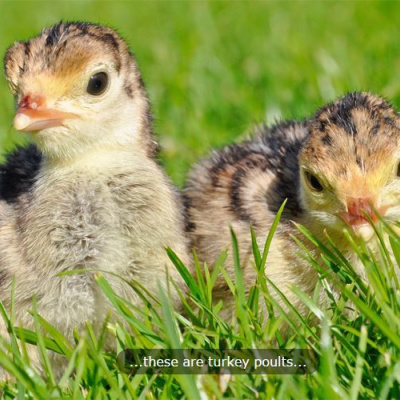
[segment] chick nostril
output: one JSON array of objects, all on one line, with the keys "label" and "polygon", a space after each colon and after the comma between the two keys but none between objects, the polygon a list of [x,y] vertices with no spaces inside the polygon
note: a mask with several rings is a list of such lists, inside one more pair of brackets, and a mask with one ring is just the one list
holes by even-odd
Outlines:
[{"label": "chick nostril", "polygon": [[25,95],[21,100],[17,106],[21,109],[36,109],[44,103],[44,99],[42,96],[38,95]]},{"label": "chick nostril", "polygon": [[20,109],[21,108],[25,108],[23,109],[30,108],[30,96],[24,96],[21,101],[20,101],[18,105]]},{"label": "chick nostril", "polygon": [[353,216],[356,217],[364,218],[365,214],[366,213],[372,216],[373,214],[373,210],[371,206],[371,202],[370,199],[366,199],[363,198],[359,199],[353,199],[348,202],[348,213]]}]

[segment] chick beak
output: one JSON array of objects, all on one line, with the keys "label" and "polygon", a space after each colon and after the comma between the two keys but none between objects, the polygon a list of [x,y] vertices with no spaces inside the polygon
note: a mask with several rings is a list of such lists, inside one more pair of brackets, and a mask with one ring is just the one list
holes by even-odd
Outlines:
[{"label": "chick beak", "polygon": [[[375,211],[374,201],[369,198],[350,198],[347,202],[347,211],[340,214],[340,216],[352,229],[357,236],[363,237],[365,241],[369,241],[374,234],[374,230],[369,221],[372,221],[375,225],[379,220],[378,216]],[[377,210],[380,212],[384,212],[384,210]]]},{"label": "chick beak", "polygon": [[79,117],[75,114],[61,111],[49,108],[46,107],[45,97],[38,95],[25,95],[18,105],[18,109],[14,118],[13,125],[16,130],[35,133],[44,129],[54,127],[61,126],[65,119],[75,118]]}]

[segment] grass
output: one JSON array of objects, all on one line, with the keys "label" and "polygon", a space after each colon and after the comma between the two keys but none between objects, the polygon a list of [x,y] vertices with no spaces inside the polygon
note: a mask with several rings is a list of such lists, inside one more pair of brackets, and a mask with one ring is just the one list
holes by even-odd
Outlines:
[{"label": "grass", "polygon": [[[137,319],[138,312],[111,291],[105,276],[99,275],[96,280],[125,323],[104,325],[104,335],[96,336],[89,324],[85,335],[76,333],[72,344],[34,312],[36,333],[13,327],[13,317],[0,307],[0,311],[9,329],[10,337],[1,339],[0,363],[18,379],[16,383],[3,384],[3,398],[100,398],[121,399],[190,398],[345,399],[400,399],[400,310],[399,283],[394,273],[389,251],[393,252],[396,264],[400,263],[400,238],[390,231],[391,244],[389,250],[382,244],[383,262],[377,263],[366,247],[355,246],[370,279],[371,287],[366,287],[340,253],[332,246],[325,247],[303,229],[303,234],[322,250],[325,269],[308,254],[309,260],[322,275],[313,299],[293,289],[310,311],[302,317],[294,309],[281,310],[275,299],[281,295],[261,274],[247,295],[242,285],[240,265],[236,264],[236,284],[228,282],[235,294],[239,323],[225,323],[219,316],[222,305],[212,303],[212,288],[218,272],[223,273],[223,253],[213,272],[197,262],[197,274],[193,279],[171,250],[170,256],[190,287],[190,301],[184,300],[185,313],[172,313],[166,296],[158,295],[155,305],[149,304],[144,319]],[[132,46],[144,76],[153,106],[157,132],[163,147],[162,157],[167,171],[177,185],[181,186],[189,166],[211,149],[242,138],[254,122],[309,117],[315,109],[347,91],[370,90],[391,99],[395,105],[400,105],[400,48],[398,44],[398,18],[400,2],[277,2],[137,1],[133,2],[65,1],[0,1],[0,54],[15,40],[26,39],[59,20],[89,20],[116,27]],[[118,348],[199,348],[309,347],[321,357],[318,371],[311,375],[236,375],[225,381],[214,376],[128,375],[118,371],[114,354],[104,353],[103,342],[106,332],[113,336]],[[26,138],[11,129],[13,105],[5,80],[0,78],[0,148],[3,153]],[[45,372],[42,377],[30,369],[23,342],[37,344],[41,350]],[[63,353],[70,361],[63,377],[55,377],[45,347]],[[321,287],[328,291],[334,281],[342,289],[340,298],[330,297],[330,303],[325,309],[316,302]],[[258,249],[254,240],[254,267],[262,271],[268,255],[268,239],[265,249]],[[260,314],[257,307],[259,298],[265,300],[270,318]],[[279,335],[282,323],[289,326],[287,336]],[[347,311],[348,300],[356,310],[350,315]]]},{"label": "grass", "polygon": [[[302,234],[314,243],[322,255],[322,264],[305,251],[304,254],[320,273],[320,283],[311,299],[297,288],[292,289],[308,308],[306,315],[299,315],[279,290],[263,274],[265,263],[268,269],[268,249],[272,231],[263,250],[259,248],[253,231],[253,266],[260,272],[256,281],[247,293],[244,287],[239,262],[239,251],[234,232],[232,232],[232,247],[236,261],[236,276],[233,284],[224,273],[224,253],[212,271],[196,262],[196,275],[192,276],[170,248],[168,254],[189,287],[189,297],[183,297],[184,310],[180,313],[172,310],[167,294],[161,292],[155,296],[155,303],[148,302],[144,313],[137,310],[125,300],[115,294],[102,274],[96,273],[96,281],[119,315],[119,323],[105,323],[101,334],[97,337],[89,323],[85,334],[74,333],[75,340],[72,344],[33,310],[36,327],[35,333],[16,328],[3,308],[2,315],[9,330],[10,338],[1,338],[0,364],[17,378],[17,383],[3,383],[3,398],[94,398],[125,399],[186,398],[193,399],[210,398],[329,399],[396,399],[400,397],[400,311],[399,282],[389,253],[400,254],[400,238],[388,227],[381,227],[377,232],[383,261],[377,263],[368,247],[363,244],[357,245],[348,237],[364,266],[371,285],[366,286],[335,246],[325,246],[301,226]],[[118,349],[175,348],[218,350],[222,348],[240,349],[253,348],[308,348],[315,352],[320,361],[316,373],[305,375],[191,375],[145,374],[130,375],[118,370],[116,354],[104,352],[103,343],[106,332],[111,335]],[[228,285],[234,294],[237,320],[230,323],[219,318],[223,303],[214,304],[212,288],[217,276],[221,273],[226,276]],[[24,350],[24,342],[38,343],[44,371],[40,376],[32,369]],[[70,361],[62,377],[55,377],[46,348],[58,352]],[[316,300],[322,287],[328,292],[336,284],[341,296],[329,296],[329,304],[321,305]],[[383,239],[384,235],[389,235],[392,248],[387,249]],[[266,304],[267,316],[259,308],[260,300]],[[287,306],[283,310],[277,301],[280,297]],[[280,329],[284,323],[289,327],[283,336]],[[143,291],[143,297],[149,299],[149,294]],[[132,290],[141,291],[133,283]]]}]

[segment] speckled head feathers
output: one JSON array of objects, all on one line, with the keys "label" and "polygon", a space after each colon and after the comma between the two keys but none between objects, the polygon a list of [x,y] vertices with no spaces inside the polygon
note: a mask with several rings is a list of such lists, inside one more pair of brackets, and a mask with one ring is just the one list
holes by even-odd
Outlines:
[{"label": "speckled head feathers", "polygon": [[[115,143],[126,144],[138,140],[140,146],[150,153],[154,150],[154,143],[151,139],[151,121],[147,97],[137,65],[126,44],[118,34],[110,28],[85,22],[71,23],[60,23],[45,29],[39,35],[27,41],[17,42],[9,48],[4,59],[5,75],[19,108],[14,123],[16,129],[38,133],[35,139],[44,152],[57,157],[69,157],[81,152],[85,144],[94,145],[99,142]],[[103,79],[94,82],[95,87],[103,84],[104,90],[93,95],[87,88],[92,77]],[[46,122],[35,123],[38,118]]]},{"label": "speckled head feathers", "polygon": [[[9,48],[4,58],[5,75],[14,94],[18,94],[21,82],[29,75],[36,77],[41,73],[51,74],[62,79],[81,72],[88,64],[101,60],[110,59],[116,71],[120,71],[121,67],[132,68],[135,63],[129,52],[126,44],[115,31],[107,27],[89,23],[61,22],[51,27],[46,28],[37,36],[27,41],[18,42]],[[125,88],[130,93],[134,88]]]},{"label": "speckled head feathers", "polygon": [[[368,224],[364,213],[369,214],[372,219],[376,219],[375,212],[392,219],[400,218],[400,210],[398,206],[400,198],[399,164],[400,160],[400,116],[386,100],[371,94],[358,92],[349,94],[319,110],[308,125],[309,134],[303,145],[299,155],[300,184],[300,194],[304,208],[311,213],[315,212],[327,217],[322,218],[324,225],[332,217],[344,219],[354,227],[359,227]],[[339,229],[342,224],[334,222]]]},{"label": "speckled head feathers", "polygon": [[382,165],[383,161],[387,161],[390,156],[398,156],[400,148],[400,116],[386,100],[371,94],[356,92],[347,95],[319,110],[309,124],[310,134],[303,147],[299,157],[300,163],[311,168],[315,165],[320,169],[329,169],[334,177],[344,176],[352,169],[356,169],[365,174]]}]

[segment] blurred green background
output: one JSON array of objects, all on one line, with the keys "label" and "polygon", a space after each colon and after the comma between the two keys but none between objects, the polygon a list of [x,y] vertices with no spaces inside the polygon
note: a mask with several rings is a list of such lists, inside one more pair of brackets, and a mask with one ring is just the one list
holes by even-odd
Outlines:
[{"label": "blurred green background", "polygon": [[[156,130],[163,147],[162,157],[168,172],[178,185],[182,185],[186,173],[190,165],[211,149],[244,137],[254,123],[265,121],[270,124],[279,119],[302,118],[310,116],[316,108],[348,91],[369,90],[388,97],[395,105],[400,106],[400,34],[399,27],[400,3],[394,2],[305,1],[301,2],[227,1],[26,1],[0,1],[0,54],[16,40],[24,40],[37,33],[44,27],[62,20],[84,20],[97,22],[116,28],[128,42],[136,55],[149,91],[155,117]],[[0,80],[0,149],[2,154],[26,138],[11,128],[14,105],[3,75]]]}]

